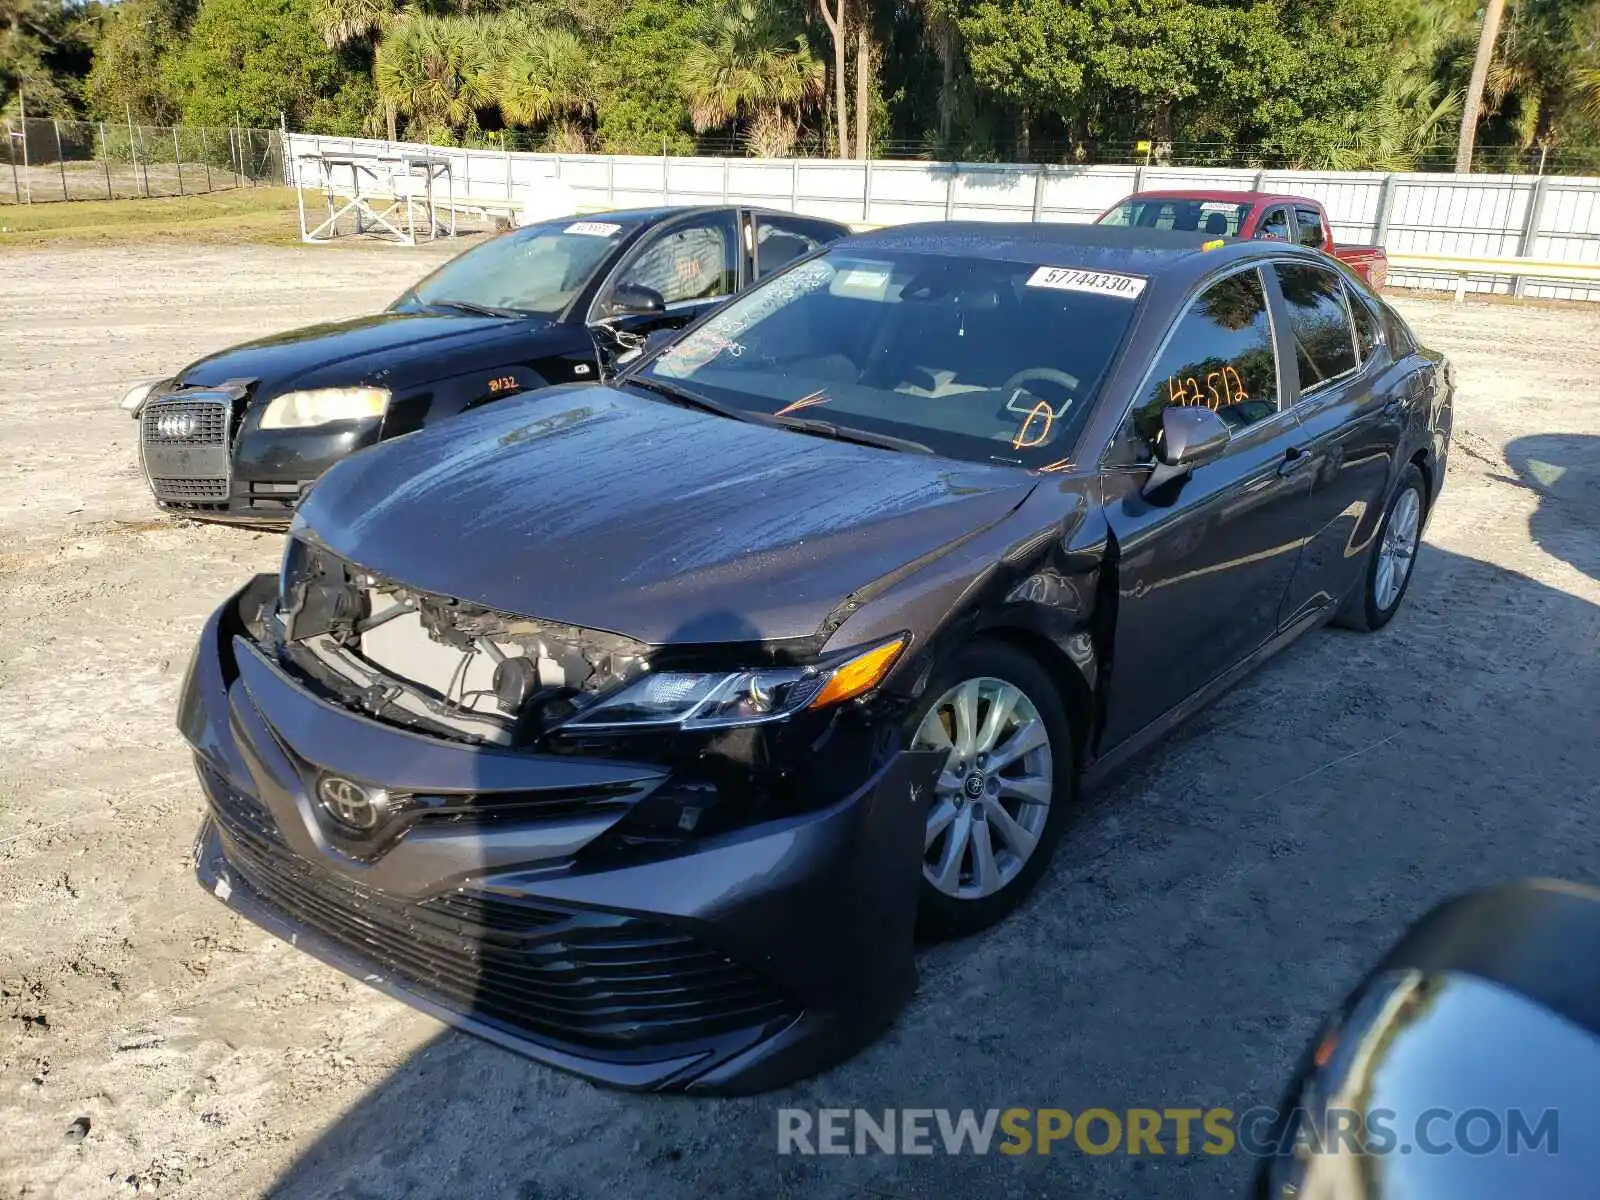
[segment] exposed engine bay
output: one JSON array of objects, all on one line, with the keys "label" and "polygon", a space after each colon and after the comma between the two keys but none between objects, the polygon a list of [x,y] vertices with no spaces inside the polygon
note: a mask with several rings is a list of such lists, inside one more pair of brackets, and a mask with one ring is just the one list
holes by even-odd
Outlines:
[{"label": "exposed engine bay", "polygon": [[623,636],[540,620],[510,616],[464,602],[419,592],[362,570],[307,542],[293,538],[283,566],[277,617],[280,655],[345,701],[375,716],[500,745],[523,745],[649,669],[648,646]]}]

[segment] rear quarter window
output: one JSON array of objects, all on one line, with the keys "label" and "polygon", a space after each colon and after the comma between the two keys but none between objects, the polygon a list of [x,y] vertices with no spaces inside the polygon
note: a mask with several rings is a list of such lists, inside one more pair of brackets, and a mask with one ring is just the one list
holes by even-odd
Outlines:
[{"label": "rear quarter window", "polygon": [[1381,321],[1385,337],[1393,357],[1397,360],[1403,359],[1417,352],[1418,342],[1404,319],[1389,305],[1383,304]]}]

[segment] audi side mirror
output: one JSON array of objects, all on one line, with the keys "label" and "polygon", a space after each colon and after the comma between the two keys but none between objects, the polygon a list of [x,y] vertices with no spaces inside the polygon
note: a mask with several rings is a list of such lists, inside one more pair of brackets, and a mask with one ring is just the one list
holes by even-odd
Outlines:
[{"label": "audi side mirror", "polygon": [[655,290],[641,285],[624,283],[616,286],[605,302],[604,311],[606,316],[650,316],[662,314],[667,310],[663,295]]},{"label": "audi side mirror", "polygon": [[1231,428],[1212,410],[1202,406],[1176,406],[1166,408],[1162,415],[1162,436],[1156,464],[1143,489],[1146,495],[1221,455],[1231,439]]}]

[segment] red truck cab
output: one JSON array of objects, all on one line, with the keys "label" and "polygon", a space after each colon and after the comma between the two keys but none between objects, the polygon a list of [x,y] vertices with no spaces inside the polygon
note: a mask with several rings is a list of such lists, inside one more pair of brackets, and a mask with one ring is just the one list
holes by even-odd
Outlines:
[{"label": "red truck cab", "polygon": [[1382,246],[1347,246],[1335,244],[1326,212],[1318,201],[1308,197],[1252,191],[1213,190],[1140,191],[1120,201],[1097,219],[1097,224],[1185,230],[1235,238],[1286,241],[1318,249],[1343,261],[1375,290],[1382,289],[1387,277],[1387,258]]}]

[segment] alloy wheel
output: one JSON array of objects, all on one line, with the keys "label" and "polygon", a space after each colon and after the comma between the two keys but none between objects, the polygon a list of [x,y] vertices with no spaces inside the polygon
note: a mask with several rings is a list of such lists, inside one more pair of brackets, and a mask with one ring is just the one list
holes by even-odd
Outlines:
[{"label": "alloy wheel", "polygon": [[1420,525],[1421,501],[1415,487],[1408,487],[1397,500],[1384,529],[1374,583],[1374,602],[1380,612],[1388,610],[1395,602],[1406,584],[1417,550]]},{"label": "alloy wheel", "polygon": [[924,877],[938,891],[961,900],[977,900],[994,894],[1015,880],[1036,849],[1050,812],[1054,775],[1049,732],[1034,703],[1019,687],[995,677],[968,678],[947,690],[929,710],[913,737],[913,748],[947,752],[925,828]]}]

